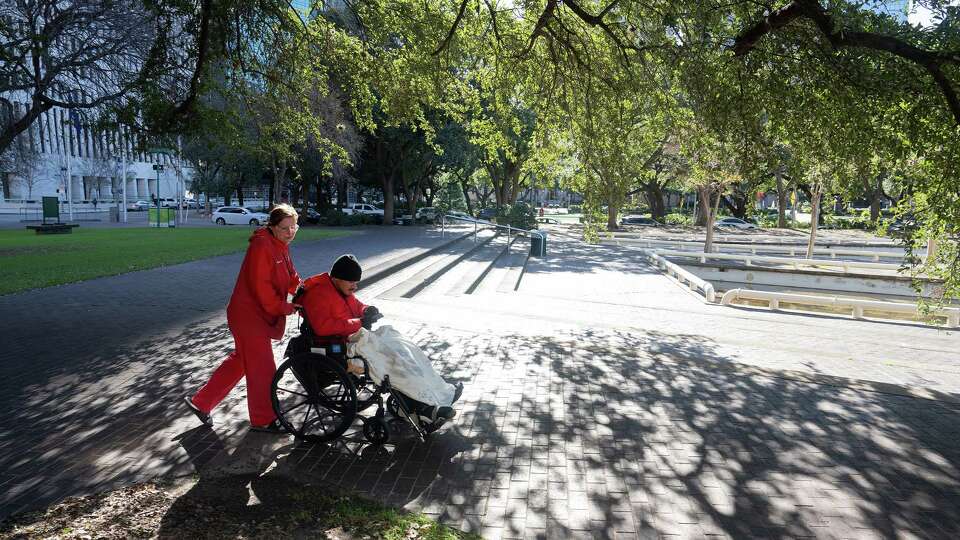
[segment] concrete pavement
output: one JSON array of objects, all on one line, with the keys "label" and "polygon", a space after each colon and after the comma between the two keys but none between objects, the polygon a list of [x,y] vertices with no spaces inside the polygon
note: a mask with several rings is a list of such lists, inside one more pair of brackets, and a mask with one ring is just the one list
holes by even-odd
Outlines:
[{"label": "concrete pavement", "polygon": [[[230,345],[222,310],[240,262],[238,255],[17,295],[2,296],[4,408],[15,412],[0,421],[3,512],[161,474],[254,472],[323,480],[354,489],[489,537],[711,538],[796,537],[847,538],[955,538],[960,536],[960,407],[954,404],[960,391],[956,333],[916,326],[707,306],[641,261],[607,246],[588,246],[554,233],[546,260],[531,259],[518,292],[392,300],[359,296],[387,314],[386,320],[417,340],[435,360],[445,377],[467,383],[458,419],[423,445],[400,429],[394,443],[379,449],[364,444],[355,433],[332,445],[306,445],[247,432],[242,389],[217,410],[215,429],[198,428],[174,400],[201,382]],[[306,265],[322,268],[344,249],[387,259],[405,241],[403,228],[383,236],[339,239],[317,247],[299,246],[293,255],[302,274]],[[150,300],[142,293],[159,280],[184,292]]]}]

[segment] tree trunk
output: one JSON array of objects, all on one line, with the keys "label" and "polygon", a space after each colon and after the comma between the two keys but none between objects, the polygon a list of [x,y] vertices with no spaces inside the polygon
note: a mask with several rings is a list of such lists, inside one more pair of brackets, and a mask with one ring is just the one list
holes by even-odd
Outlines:
[{"label": "tree trunk", "polygon": [[239,207],[244,205],[243,191],[244,177],[245,175],[242,173],[238,176],[238,180],[236,185],[236,189]]},{"label": "tree trunk", "polygon": [[815,185],[811,193],[811,215],[810,232],[807,249],[806,257],[809,259],[813,258],[816,235],[818,227],[818,222],[820,215],[820,206],[822,191],[822,187],[818,185]]},{"label": "tree trunk", "polygon": [[700,198],[700,206],[701,212],[704,216],[705,220],[706,232],[704,246],[704,253],[711,253],[713,249],[713,241],[714,235],[713,226],[717,208],[719,207],[720,194],[718,192],[716,206],[711,203],[712,187],[708,185],[698,187],[698,191]]},{"label": "tree trunk", "polygon": [[787,196],[782,176],[782,171],[779,166],[774,173],[776,179],[776,183],[778,195],[778,228],[787,228],[786,214]]},{"label": "tree trunk", "polygon": [[618,212],[618,208],[609,204],[607,214],[607,231],[613,231],[617,230],[617,222],[616,220]]},{"label": "tree trunk", "polygon": [[710,191],[709,187],[698,186],[697,191],[699,203],[697,206],[694,218],[695,220],[695,226],[706,226],[707,224],[708,215],[710,212],[711,205],[710,200]]},{"label": "tree trunk", "polygon": [[870,221],[872,225],[876,225],[879,219],[880,213],[880,205],[881,201],[878,192],[875,192],[874,196],[871,201],[870,210]]},{"label": "tree trunk", "polygon": [[666,212],[662,187],[658,182],[652,181],[644,185],[644,194],[651,211],[651,217],[655,220],[662,222],[665,218]]},{"label": "tree trunk", "polygon": [[384,197],[384,217],[382,225],[388,226],[393,224],[394,212],[394,185],[392,173],[383,173],[381,176],[381,186]]},{"label": "tree trunk", "polygon": [[469,191],[466,179],[461,178],[459,181],[460,186],[463,193],[468,214],[474,215],[473,206],[469,195]]}]

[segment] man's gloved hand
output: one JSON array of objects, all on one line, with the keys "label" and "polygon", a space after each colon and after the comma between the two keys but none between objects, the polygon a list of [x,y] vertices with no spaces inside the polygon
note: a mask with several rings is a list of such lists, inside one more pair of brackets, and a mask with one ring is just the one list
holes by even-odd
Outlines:
[{"label": "man's gloved hand", "polygon": [[368,306],[363,310],[362,323],[362,327],[370,331],[373,323],[374,323],[383,317],[383,316],[375,306]]}]

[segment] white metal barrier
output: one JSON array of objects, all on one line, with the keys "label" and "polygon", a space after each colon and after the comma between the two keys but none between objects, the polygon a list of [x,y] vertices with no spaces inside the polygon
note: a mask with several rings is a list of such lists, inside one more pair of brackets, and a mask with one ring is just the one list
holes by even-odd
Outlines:
[{"label": "white metal barrier", "polygon": [[716,301],[716,295],[713,285],[679,266],[663,258],[653,251],[643,250],[647,257],[659,268],[665,271],[668,275],[672,275],[682,284],[686,284],[689,289],[693,290],[698,289],[702,291],[707,301],[712,303]]},{"label": "white metal barrier", "polygon": [[[777,310],[781,302],[803,305],[809,305],[850,308],[854,318],[863,319],[864,309],[894,313],[910,314],[915,316],[920,312],[917,304],[865,300],[835,296],[831,297],[739,289],[730,290],[724,293],[720,301],[721,305],[729,305],[736,300],[745,299],[767,301],[770,309]],[[931,310],[931,314],[947,318],[947,326],[953,328],[960,327],[960,308],[940,308]]]},{"label": "white metal barrier", "polygon": [[[625,233],[603,232],[601,236],[602,243],[607,243],[615,245],[628,245],[651,249],[659,249],[665,247],[674,247],[680,250],[689,249],[702,250],[704,242],[655,240],[630,236],[619,236],[623,234],[633,235],[637,233]],[[732,243],[715,244],[714,248],[717,252],[728,251],[748,251],[752,254],[763,253],[787,253],[792,257],[798,254],[806,254],[806,245],[781,245]],[[832,258],[839,256],[851,256],[870,257],[874,262],[878,262],[882,258],[891,258],[900,260],[904,258],[902,250],[898,252],[888,252],[834,248],[814,248],[814,254],[828,255]],[[918,254],[922,259],[925,255]]]},{"label": "white metal barrier", "polygon": [[788,265],[796,269],[802,267],[837,267],[848,273],[850,268],[857,268],[892,271],[899,274],[902,267],[898,264],[861,261],[851,261],[831,259],[815,259],[762,256],[684,251],[672,250],[653,250],[663,256],[698,258],[702,263],[709,259],[739,261],[750,267],[756,262],[770,264]]}]

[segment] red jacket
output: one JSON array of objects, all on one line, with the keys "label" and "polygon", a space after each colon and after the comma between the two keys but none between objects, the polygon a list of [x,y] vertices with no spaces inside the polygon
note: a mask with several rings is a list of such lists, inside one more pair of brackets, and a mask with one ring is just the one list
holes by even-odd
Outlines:
[{"label": "red jacket", "polygon": [[330,336],[334,335],[346,337],[358,331],[362,325],[362,314],[366,306],[353,295],[344,297],[335,287],[328,273],[324,273],[308,278],[304,284],[304,293],[300,299],[312,328],[317,336]]},{"label": "red jacket", "polygon": [[248,248],[237,279],[236,284],[227,309],[228,326],[235,333],[281,339],[285,328],[286,316],[294,312],[294,306],[286,300],[288,293],[295,292],[300,283],[300,278],[291,261],[287,244],[275,238],[267,228],[256,230],[250,238]]}]

